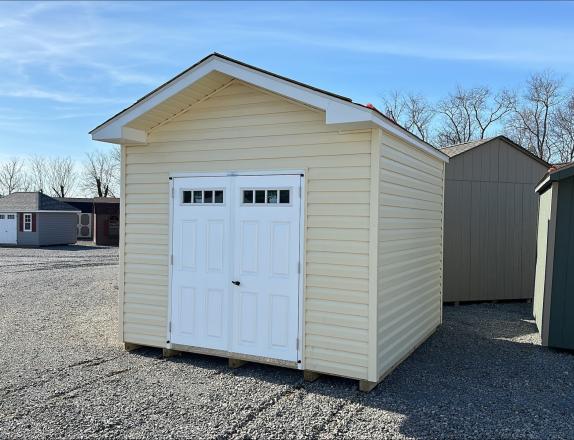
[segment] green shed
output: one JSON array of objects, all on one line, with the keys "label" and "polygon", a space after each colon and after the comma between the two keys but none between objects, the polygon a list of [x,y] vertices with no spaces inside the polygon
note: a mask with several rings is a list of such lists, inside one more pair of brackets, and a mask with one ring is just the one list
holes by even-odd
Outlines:
[{"label": "green shed", "polygon": [[536,187],[536,191],[540,196],[537,245],[537,255],[533,313],[542,338],[542,345],[556,348],[574,350],[574,163],[550,170]]}]

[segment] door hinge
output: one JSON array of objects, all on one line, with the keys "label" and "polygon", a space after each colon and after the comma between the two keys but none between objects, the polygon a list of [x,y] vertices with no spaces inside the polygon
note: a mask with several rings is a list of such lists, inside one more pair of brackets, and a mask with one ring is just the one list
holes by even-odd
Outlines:
[{"label": "door hinge", "polygon": [[302,188],[303,187],[299,186],[299,196],[301,199],[302,195]]},{"label": "door hinge", "polygon": [[173,254],[171,254],[170,257],[170,265],[173,265]]},{"label": "door hinge", "polygon": [[174,189],[172,186],[171,191],[171,196],[173,200],[174,197]]},{"label": "door hinge", "polygon": [[301,264],[299,261],[298,264],[297,273],[300,274],[301,272]]},{"label": "door hinge", "polygon": [[299,348],[299,338],[297,338],[296,341],[296,349],[298,352]]},{"label": "door hinge", "polygon": [[172,329],[172,324],[170,320],[169,325],[169,333],[171,333]]}]

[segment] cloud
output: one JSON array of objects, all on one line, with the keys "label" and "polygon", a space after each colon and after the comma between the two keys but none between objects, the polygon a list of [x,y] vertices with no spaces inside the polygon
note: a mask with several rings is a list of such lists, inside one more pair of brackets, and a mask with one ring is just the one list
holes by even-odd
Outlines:
[{"label": "cloud", "polygon": [[0,96],[20,98],[41,99],[48,100],[60,103],[75,104],[125,104],[128,100],[124,99],[76,95],[64,92],[60,92],[53,90],[44,90],[33,87],[27,87],[23,88],[17,85],[5,86],[0,87]]}]

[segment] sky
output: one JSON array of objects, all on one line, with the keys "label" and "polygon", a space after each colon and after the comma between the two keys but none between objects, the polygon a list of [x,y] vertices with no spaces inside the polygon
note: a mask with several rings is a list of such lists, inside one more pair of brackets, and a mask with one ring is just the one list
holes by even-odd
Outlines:
[{"label": "sky", "polygon": [[86,152],[110,147],[91,140],[88,131],[209,53],[218,52],[291,78],[352,98],[356,102],[380,105],[382,94],[391,90],[420,93],[434,101],[458,85],[469,86],[487,85],[494,89],[519,87],[534,72],[549,69],[564,77],[567,84],[574,84],[574,2],[316,2],[271,3],[183,2],[72,2],[22,3],[0,2],[0,161],[16,156],[69,156],[81,162]]}]

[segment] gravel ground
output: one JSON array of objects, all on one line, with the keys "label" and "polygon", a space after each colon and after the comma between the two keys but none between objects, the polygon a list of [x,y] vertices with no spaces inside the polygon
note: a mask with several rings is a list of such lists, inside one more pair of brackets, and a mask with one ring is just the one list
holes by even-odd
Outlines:
[{"label": "gravel ground", "polygon": [[574,438],[574,355],[542,348],[530,316],[531,304],[469,305],[445,308],[443,327],[369,395],[358,392],[356,381],[327,377],[305,384],[299,371],[252,364],[230,371],[224,359],[189,354],[164,360],[159,350],[144,348],[127,354],[117,341],[117,249],[86,246],[71,246],[63,248],[37,249],[0,248],[0,438],[102,438],[113,437],[140,438],[378,438]]}]

